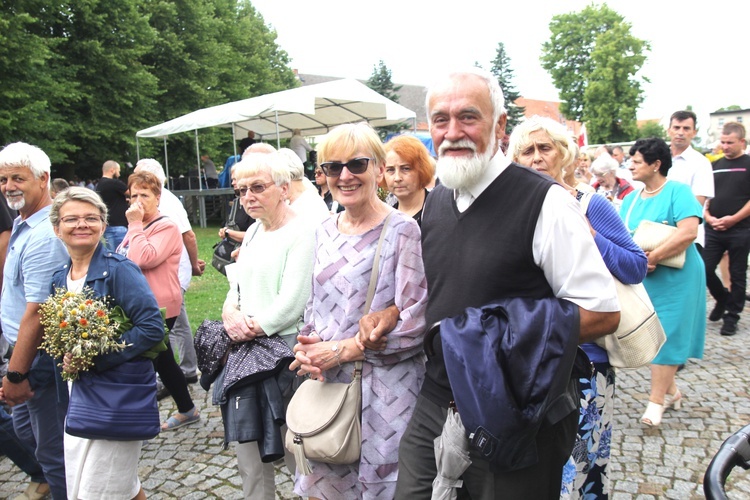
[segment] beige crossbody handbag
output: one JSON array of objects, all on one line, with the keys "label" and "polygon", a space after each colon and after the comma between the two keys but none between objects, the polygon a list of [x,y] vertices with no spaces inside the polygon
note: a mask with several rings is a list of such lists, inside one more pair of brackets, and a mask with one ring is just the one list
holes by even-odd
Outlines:
[{"label": "beige crossbody handbag", "polygon": [[[285,447],[294,454],[298,471],[305,476],[312,472],[308,460],[336,464],[350,464],[358,461],[361,454],[361,383],[362,361],[355,361],[353,380],[349,383],[323,382],[309,379],[303,382],[293,396],[287,408],[286,421],[288,429],[285,439]],[[368,314],[376,288],[381,248],[389,221],[393,211],[385,219],[376,250],[363,314]]]},{"label": "beige crossbody handbag", "polygon": [[[627,285],[622,283],[613,276],[621,311],[620,322],[616,331],[608,335],[596,339],[595,343],[607,351],[609,362],[613,367],[622,368],[636,368],[649,364],[655,357],[666,340],[666,336],[662,326],[655,312],[653,305],[643,284]],[[592,193],[585,193],[581,199],[581,206],[585,216]]]}]

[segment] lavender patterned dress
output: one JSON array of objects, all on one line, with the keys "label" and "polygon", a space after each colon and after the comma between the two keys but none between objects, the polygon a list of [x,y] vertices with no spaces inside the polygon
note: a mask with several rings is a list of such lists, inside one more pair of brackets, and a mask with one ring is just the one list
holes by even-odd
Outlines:
[{"label": "lavender patterned dress", "polygon": [[[427,295],[427,287],[422,258],[419,228],[413,219],[397,211],[389,222],[381,251],[379,276],[371,310],[379,311],[395,303],[401,313],[396,329],[388,335],[387,349],[380,351],[366,350],[362,381],[362,455],[359,463],[350,465],[334,465],[311,461],[312,475],[296,475],[295,494],[326,499],[393,498],[395,494],[399,442],[410,419],[424,375],[423,336]],[[312,296],[306,307],[304,327],[300,334],[307,335],[314,331],[325,341],[349,338],[357,334],[359,320],[362,316],[375,252],[383,223],[361,235],[342,235],[337,228],[337,217],[331,217],[317,229]],[[346,363],[325,373],[327,381],[351,382],[354,363]]]}]

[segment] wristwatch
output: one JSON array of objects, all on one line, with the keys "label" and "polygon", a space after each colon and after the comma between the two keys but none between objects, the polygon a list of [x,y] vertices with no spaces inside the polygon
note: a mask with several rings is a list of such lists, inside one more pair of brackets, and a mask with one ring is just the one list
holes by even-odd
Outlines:
[{"label": "wristwatch", "polygon": [[6,375],[9,382],[14,384],[18,384],[22,382],[28,378],[29,373],[23,373],[15,371],[8,371]]}]

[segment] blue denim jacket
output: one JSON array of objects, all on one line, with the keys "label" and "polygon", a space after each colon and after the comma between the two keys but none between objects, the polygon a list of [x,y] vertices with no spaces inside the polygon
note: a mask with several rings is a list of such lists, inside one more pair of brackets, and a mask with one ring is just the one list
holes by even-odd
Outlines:
[{"label": "blue denim jacket", "polygon": [[[135,358],[155,345],[164,338],[165,332],[162,318],[155,298],[145,278],[139,268],[132,261],[105,248],[100,242],[90,263],[84,286],[93,289],[95,297],[107,297],[111,307],[119,305],[135,326],[122,334],[121,339],[129,346],[122,350],[97,356],[94,360],[96,371],[103,371]],[[67,288],[67,276],[70,265],[70,261],[53,273],[52,292],[57,288]]]}]

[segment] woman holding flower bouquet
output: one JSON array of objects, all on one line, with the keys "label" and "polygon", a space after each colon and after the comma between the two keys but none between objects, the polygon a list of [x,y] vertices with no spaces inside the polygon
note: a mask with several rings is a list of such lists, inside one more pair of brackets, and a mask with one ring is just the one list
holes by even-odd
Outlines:
[{"label": "woman holding flower bouquet", "polygon": [[[153,363],[142,355],[164,340],[163,322],[156,301],[141,271],[130,261],[104,248],[101,242],[107,219],[107,207],[95,192],[81,187],[72,187],[55,197],[50,213],[50,220],[56,234],[66,246],[71,260],[53,275],[53,289],[66,289],[71,295],[87,291],[95,298],[107,298],[110,305],[120,307],[133,325],[116,340],[124,344],[124,348],[93,357],[92,371],[102,373],[126,363],[139,366],[153,374]],[[104,498],[115,499],[145,498],[136,470],[143,440],[123,441],[79,438],[66,433],[64,437],[67,492],[70,499]],[[68,378],[74,378],[81,365],[80,359],[75,359],[68,351],[63,360],[63,368]],[[71,401],[76,397],[73,390]]]},{"label": "woman holding flower bouquet", "polygon": [[[140,267],[153,293],[156,297],[158,305],[166,309],[166,326],[172,328],[180,312],[183,298],[178,273],[183,244],[182,237],[176,224],[159,212],[158,208],[161,195],[162,184],[154,174],[146,171],[139,171],[129,175],[128,182],[131,204],[125,215],[128,221],[128,232],[116,252],[126,256]],[[169,341],[167,343],[167,350],[159,354],[155,361],[156,370],[162,382],[174,399],[179,411],[162,424],[162,430],[171,430],[197,422],[201,416],[190,395],[184,374],[175,360]]]}]

